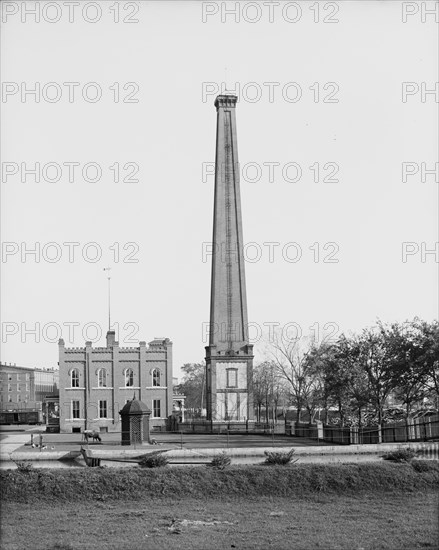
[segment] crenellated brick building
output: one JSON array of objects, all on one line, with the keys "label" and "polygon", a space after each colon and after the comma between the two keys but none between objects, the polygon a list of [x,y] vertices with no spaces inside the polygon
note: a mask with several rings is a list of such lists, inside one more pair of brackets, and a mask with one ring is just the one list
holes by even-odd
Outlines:
[{"label": "crenellated brick building", "polygon": [[121,432],[121,425],[119,413],[128,400],[132,400],[134,395],[152,410],[150,423],[151,427],[165,426],[167,418],[171,415],[173,390],[172,377],[172,342],[167,338],[156,338],[147,345],[142,340],[137,347],[119,347],[114,331],[107,331],[107,347],[94,347],[87,341],[85,347],[77,348],[66,348],[61,338],[59,344],[60,432],[65,433],[79,432],[85,429],[93,429],[103,432]]}]

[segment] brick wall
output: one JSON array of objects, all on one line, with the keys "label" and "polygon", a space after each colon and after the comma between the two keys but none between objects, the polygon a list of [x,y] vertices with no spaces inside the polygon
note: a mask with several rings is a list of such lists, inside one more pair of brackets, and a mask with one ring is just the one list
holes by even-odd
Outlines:
[{"label": "brick wall", "polygon": [[[131,400],[134,396],[142,401],[154,412],[154,400],[160,400],[160,418],[155,418],[151,414],[151,426],[165,426],[166,418],[172,413],[172,343],[167,339],[156,339],[147,346],[145,342],[140,342],[138,347],[122,348],[115,341],[110,341],[108,347],[93,347],[88,341],[84,348],[65,348],[64,343],[61,339],[59,345],[60,427],[60,432],[71,433],[73,428],[105,430],[112,432],[121,431],[120,412],[127,400]],[[77,374],[77,387],[72,387],[72,371]],[[106,404],[106,418],[102,418],[104,401]],[[79,418],[74,418],[77,414],[76,405],[79,405]],[[128,376],[127,369],[132,370],[132,377]],[[160,373],[154,377],[155,369]],[[74,400],[76,411],[72,410]],[[131,384],[127,386],[127,378]]]}]

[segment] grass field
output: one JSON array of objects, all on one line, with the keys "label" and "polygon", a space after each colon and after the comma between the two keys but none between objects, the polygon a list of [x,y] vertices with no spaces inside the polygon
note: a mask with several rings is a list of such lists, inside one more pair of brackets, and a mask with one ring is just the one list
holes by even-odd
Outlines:
[{"label": "grass field", "polygon": [[213,549],[293,549],[297,550],[320,549],[372,550],[381,549],[397,550],[438,549],[437,495],[430,494],[374,496],[370,494],[346,497],[320,495],[312,499],[270,498],[249,499],[245,497],[222,500],[177,499],[84,503],[67,502],[60,505],[35,507],[29,504],[21,505],[19,509],[8,503],[2,507],[2,550],[107,549],[111,550],[168,549],[208,550]]},{"label": "grass field", "polygon": [[146,549],[224,550],[229,548],[246,549],[301,550],[316,549],[377,550],[439,549],[438,495],[439,465],[433,462],[425,469],[416,469],[408,464],[297,465],[285,467],[232,467],[223,471],[206,468],[182,468],[147,470],[91,468],[78,471],[58,471],[37,470],[24,473],[16,471],[2,472],[0,476],[2,493],[1,534],[1,550]]}]

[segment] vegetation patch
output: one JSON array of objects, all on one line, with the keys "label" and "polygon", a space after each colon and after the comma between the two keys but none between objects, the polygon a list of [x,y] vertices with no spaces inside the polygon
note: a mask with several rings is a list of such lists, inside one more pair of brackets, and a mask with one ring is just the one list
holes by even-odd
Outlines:
[{"label": "vegetation patch", "polygon": [[410,462],[410,463],[414,470],[418,472],[428,472],[433,471],[437,468],[437,463],[434,461],[423,459],[415,459]]},{"label": "vegetation patch", "polygon": [[164,451],[158,451],[145,455],[139,463],[140,467],[147,468],[157,468],[164,467],[168,465],[169,461],[168,457],[164,454],[163,455]]},{"label": "vegetation patch", "polygon": [[416,451],[409,447],[406,448],[401,448],[384,453],[382,457],[385,461],[386,460],[397,462],[409,462],[417,455],[417,451]]},{"label": "vegetation patch", "polygon": [[0,471],[0,494],[2,501],[24,502],[45,501],[94,501],[159,499],[171,496],[175,498],[200,498],[219,499],[244,495],[248,498],[258,498],[262,495],[269,496],[301,497],[318,494],[347,495],[362,492],[394,492],[399,493],[439,489],[439,463],[431,460],[431,466],[413,466],[409,463],[317,464],[305,464],[277,466],[232,466],[226,469],[193,467],[167,468],[92,468],[61,470],[34,469],[25,473],[18,470]]},{"label": "vegetation patch", "polygon": [[25,474],[33,471],[34,469],[33,465],[31,462],[19,461],[14,461],[19,472]]},{"label": "vegetation patch", "polygon": [[265,451],[264,453],[266,456],[265,463],[270,464],[279,465],[283,465],[292,464],[296,463],[299,459],[293,460],[293,456],[295,452],[295,449],[291,449],[289,452],[285,452]]},{"label": "vegetation patch", "polygon": [[210,463],[209,465],[214,468],[218,469],[223,470],[231,464],[231,458],[227,455],[226,451],[214,456],[214,457]]}]

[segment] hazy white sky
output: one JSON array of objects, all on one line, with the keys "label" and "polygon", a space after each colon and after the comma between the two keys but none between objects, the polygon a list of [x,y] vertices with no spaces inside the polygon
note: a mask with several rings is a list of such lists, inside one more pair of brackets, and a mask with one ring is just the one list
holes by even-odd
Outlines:
[{"label": "hazy white sky", "polygon": [[[227,73],[228,89],[238,88],[237,119],[244,235],[247,259],[246,270],[250,331],[255,339],[272,323],[297,323],[305,334],[312,328],[340,331],[359,330],[380,318],[385,321],[438,317],[438,254],[423,254],[438,247],[438,175],[422,172],[436,167],[438,146],[438,97],[431,93],[438,79],[438,35],[433,2],[366,1],[266,3],[240,2],[235,15],[225,13],[236,3],[194,2],[81,2],[72,15],[63,2],[34,2],[41,21],[23,11],[22,2],[3,2],[2,44],[2,360],[26,366],[57,366],[59,336],[70,346],[83,346],[85,339],[95,340],[97,324],[103,333],[97,345],[103,345],[107,323],[107,280],[103,267],[112,267],[112,320],[118,323],[120,346],[164,335],[174,341],[174,373],[184,363],[203,359],[210,295],[210,258],[202,255],[212,236],[213,176],[203,177],[203,164],[214,162],[216,115],[213,101]],[[40,181],[22,171],[40,163]],[[95,183],[96,168],[86,163],[97,163],[102,174]],[[402,180],[403,162],[412,174]],[[37,255],[21,255],[37,245]],[[25,94],[37,84],[37,95]],[[94,102],[96,89],[103,95]],[[409,254],[403,262],[403,245]],[[259,358],[263,347],[256,342]]]}]

